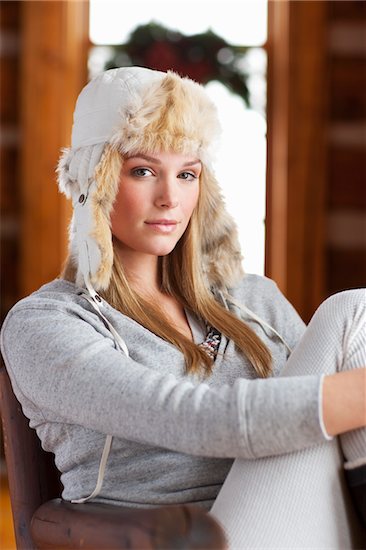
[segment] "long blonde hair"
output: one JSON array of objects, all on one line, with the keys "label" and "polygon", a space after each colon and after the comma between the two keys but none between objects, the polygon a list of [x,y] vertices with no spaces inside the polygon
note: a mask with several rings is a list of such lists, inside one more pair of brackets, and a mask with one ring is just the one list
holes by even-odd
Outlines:
[{"label": "long blonde hair", "polygon": [[[251,328],[227,309],[216,297],[208,285],[203,271],[199,237],[201,225],[204,221],[203,216],[205,201],[209,200],[207,188],[201,183],[198,202],[185,232],[171,253],[159,259],[161,290],[165,293],[172,296],[181,304],[234,342],[239,349],[248,359],[259,376],[264,378],[271,374],[271,354],[267,347]],[[98,292],[112,307],[136,321],[150,331],[177,347],[184,355],[187,373],[208,375],[212,372],[213,362],[204,350],[182,334],[168,320],[159,306],[142,297],[133,289],[126,276],[122,263],[114,245],[113,267],[108,289]],[[76,271],[70,254],[60,276],[75,283]],[[109,157],[114,175],[120,172],[123,160],[118,151],[109,151]],[[105,157],[104,157],[101,170],[96,169],[97,179],[111,177]],[[199,179],[204,183],[205,175],[205,166]]]}]

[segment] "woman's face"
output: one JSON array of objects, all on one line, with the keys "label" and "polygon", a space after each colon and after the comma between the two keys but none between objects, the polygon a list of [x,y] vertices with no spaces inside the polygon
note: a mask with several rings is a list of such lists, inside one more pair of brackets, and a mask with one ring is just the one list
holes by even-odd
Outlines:
[{"label": "woman's face", "polygon": [[194,157],[175,153],[161,153],[147,156],[140,154],[124,159],[120,177],[119,189],[111,216],[111,228],[120,251],[133,252],[157,256],[163,256],[170,253],[185,231],[197,202],[199,194],[199,178],[201,171],[201,162]]}]

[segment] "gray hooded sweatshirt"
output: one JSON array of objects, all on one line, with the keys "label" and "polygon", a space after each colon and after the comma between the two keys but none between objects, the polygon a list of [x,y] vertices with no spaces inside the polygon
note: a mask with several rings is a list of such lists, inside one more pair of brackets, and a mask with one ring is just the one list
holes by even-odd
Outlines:
[{"label": "gray hooded sweatshirt", "polygon": [[[274,373],[270,379],[259,379],[246,357],[223,335],[212,374],[205,378],[186,374],[183,355],[178,349],[104,302],[101,310],[126,342],[130,353],[128,358],[117,348],[110,332],[76,285],[61,279],[56,279],[16,304],[5,319],[1,335],[1,348],[14,389],[32,428],[35,428],[45,450],[53,452],[64,485],[63,498],[69,500],[85,497],[95,488],[102,451],[107,433],[114,436],[101,491],[94,500],[134,507],[184,503],[194,503],[209,509],[217,495],[235,457],[250,459],[295,451],[324,442],[326,438],[322,425],[320,398],[321,376],[280,378],[280,372],[288,357],[288,350],[279,337],[232,305],[232,311],[243,318],[265,343],[272,353]],[[265,277],[246,275],[238,286],[230,291],[232,296],[275,328],[292,349],[304,332],[304,323],[273,282]],[[187,311],[195,342],[200,343],[205,337],[205,324]]]}]

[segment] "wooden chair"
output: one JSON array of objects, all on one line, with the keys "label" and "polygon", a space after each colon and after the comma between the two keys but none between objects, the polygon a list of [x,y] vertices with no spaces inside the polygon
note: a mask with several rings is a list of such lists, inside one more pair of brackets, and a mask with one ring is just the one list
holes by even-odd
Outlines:
[{"label": "wooden chair", "polygon": [[31,429],[13,392],[9,378],[4,366],[0,366],[0,404],[3,427],[4,443],[16,540],[18,550],[82,548],[86,550],[121,549],[222,549],[226,548],[223,532],[213,518],[200,508],[188,505],[168,506],[151,509],[136,509],[95,503],[73,504],[60,499],[61,485],[58,472],[54,464],[53,455],[43,450],[35,431]]}]

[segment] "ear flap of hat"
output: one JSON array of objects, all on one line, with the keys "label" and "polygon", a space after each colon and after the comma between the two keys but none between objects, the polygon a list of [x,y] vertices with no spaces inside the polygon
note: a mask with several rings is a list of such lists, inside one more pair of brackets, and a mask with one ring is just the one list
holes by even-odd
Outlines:
[{"label": "ear flap of hat", "polygon": [[100,144],[78,148],[79,149],[64,148],[57,167],[58,181],[60,191],[65,194],[67,198],[72,198],[73,202],[82,194],[87,195],[89,186],[94,176],[95,168],[101,157],[106,144]]},{"label": "ear flap of hat", "polygon": [[212,171],[204,165],[200,179],[201,190],[204,194],[200,207],[199,219],[202,253],[202,262],[206,278],[210,287],[214,287],[221,290],[225,290],[235,285],[243,277],[242,258],[236,225],[231,215],[227,212],[220,188]]},{"label": "ear flap of hat", "polygon": [[[73,218],[69,230],[71,254],[77,267],[76,283],[83,286],[85,280],[90,280],[97,291],[108,287],[113,261],[113,251],[109,217],[113,201],[117,191],[119,172],[112,172],[110,166],[106,171],[103,152],[105,144],[96,145],[83,147],[75,150],[65,149],[58,165],[59,188],[67,197],[72,199],[74,210]],[[96,168],[100,167],[96,174]]]}]

